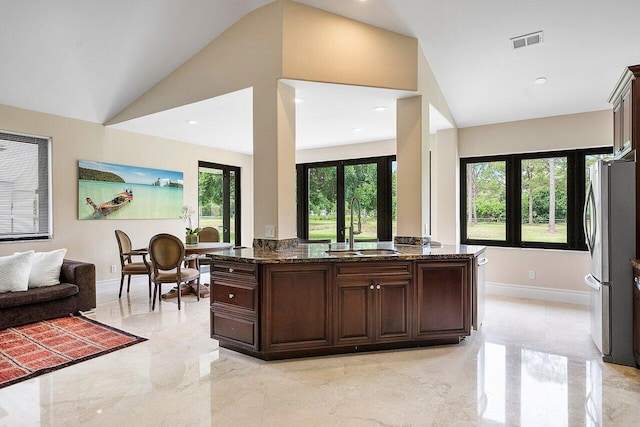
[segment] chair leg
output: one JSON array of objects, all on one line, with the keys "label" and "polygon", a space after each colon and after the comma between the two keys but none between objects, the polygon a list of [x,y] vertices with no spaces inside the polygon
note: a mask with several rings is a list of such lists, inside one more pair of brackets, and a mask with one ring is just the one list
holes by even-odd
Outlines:
[{"label": "chair leg", "polygon": [[152,297],[152,283],[150,275],[148,277],[149,298],[150,300]]},{"label": "chair leg", "polygon": [[198,275],[197,282],[197,292],[196,290],[197,297],[197,301],[200,301],[200,278]]},{"label": "chair leg", "polygon": [[131,277],[133,276],[129,275],[128,277],[127,288],[127,293],[131,292],[130,291],[130,289]]},{"label": "chair leg", "polygon": [[155,284],[153,297],[152,302],[152,311],[155,310],[156,298],[158,295],[158,288],[159,284],[156,282]]},{"label": "chair leg", "polygon": [[119,293],[119,298],[121,298],[123,288],[124,280],[124,273],[121,274],[121,279]]},{"label": "chair leg", "polygon": [[177,291],[178,299],[178,308],[180,311],[181,307],[181,284],[179,283],[177,283],[177,287],[178,293]]}]

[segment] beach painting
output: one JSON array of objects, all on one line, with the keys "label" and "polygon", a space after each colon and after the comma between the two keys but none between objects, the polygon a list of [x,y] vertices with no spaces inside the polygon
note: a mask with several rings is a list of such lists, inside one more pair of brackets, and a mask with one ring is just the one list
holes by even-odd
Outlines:
[{"label": "beach painting", "polygon": [[183,173],[181,172],[91,161],[79,160],[78,217],[82,220],[124,219],[175,219],[179,217],[182,211],[183,201]]}]

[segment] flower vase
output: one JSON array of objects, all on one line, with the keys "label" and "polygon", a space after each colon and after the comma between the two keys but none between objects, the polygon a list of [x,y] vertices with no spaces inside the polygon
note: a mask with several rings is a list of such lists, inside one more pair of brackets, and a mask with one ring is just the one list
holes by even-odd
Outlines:
[{"label": "flower vase", "polygon": [[197,244],[198,242],[198,235],[196,234],[186,234],[185,240],[186,242],[186,244]]}]

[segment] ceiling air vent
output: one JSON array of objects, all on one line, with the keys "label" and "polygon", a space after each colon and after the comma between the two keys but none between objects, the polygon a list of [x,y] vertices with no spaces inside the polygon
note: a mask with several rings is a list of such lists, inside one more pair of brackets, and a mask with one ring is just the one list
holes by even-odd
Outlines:
[{"label": "ceiling air vent", "polygon": [[539,44],[543,42],[543,34],[541,30],[537,32],[528,34],[511,38],[510,40],[511,46],[514,50],[517,49],[533,45]]}]

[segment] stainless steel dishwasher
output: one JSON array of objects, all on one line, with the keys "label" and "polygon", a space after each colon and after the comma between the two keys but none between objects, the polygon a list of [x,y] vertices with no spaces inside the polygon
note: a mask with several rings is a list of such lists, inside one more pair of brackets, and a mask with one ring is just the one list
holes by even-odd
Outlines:
[{"label": "stainless steel dishwasher", "polygon": [[478,330],[483,321],[485,313],[485,271],[488,260],[484,252],[483,252],[476,257],[477,269],[474,279],[474,285],[473,318],[473,329]]}]

